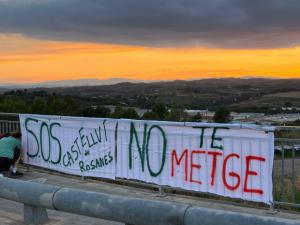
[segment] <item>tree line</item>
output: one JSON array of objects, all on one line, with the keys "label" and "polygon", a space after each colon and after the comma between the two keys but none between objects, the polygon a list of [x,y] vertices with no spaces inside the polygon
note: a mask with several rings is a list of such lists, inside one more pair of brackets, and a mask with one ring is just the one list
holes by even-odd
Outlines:
[{"label": "tree line", "polygon": [[[126,107],[116,106],[113,111],[109,108],[102,105],[88,105],[84,106],[71,97],[55,96],[46,97],[36,97],[32,100],[21,96],[5,96],[0,98],[0,112],[19,113],[28,113],[46,115],[76,116],[111,118],[120,118],[137,119],[150,120],[181,121],[200,122],[204,119],[200,113],[189,117],[182,107],[178,106],[173,107],[169,107],[163,104],[159,103],[154,104],[151,108],[141,115],[132,107]],[[223,123],[231,121],[230,113],[226,108],[222,107],[215,111],[214,121]]]}]

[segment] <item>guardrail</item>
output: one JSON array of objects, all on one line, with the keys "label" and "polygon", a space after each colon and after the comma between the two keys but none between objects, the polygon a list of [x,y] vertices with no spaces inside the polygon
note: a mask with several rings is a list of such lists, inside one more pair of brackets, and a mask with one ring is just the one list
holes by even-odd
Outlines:
[{"label": "guardrail", "polygon": [[300,221],[286,219],[275,217],[259,216],[251,214],[226,211],[208,208],[168,201],[163,201],[140,198],[129,197],[98,192],[92,192],[76,189],[60,187],[27,181],[15,180],[8,178],[0,177],[0,197],[10,200],[22,203],[24,204],[24,220],[26,224],[42,224],[48,221],[48,218],[46,209],[50,209],[113,221],[134,225],[233,225],[251,225],[255,224],[266,225],[300,225]]}]

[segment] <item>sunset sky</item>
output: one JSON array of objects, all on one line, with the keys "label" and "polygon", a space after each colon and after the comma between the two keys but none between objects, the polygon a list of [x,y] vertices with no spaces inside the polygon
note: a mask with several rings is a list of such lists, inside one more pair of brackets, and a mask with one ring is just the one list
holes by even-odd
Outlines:
[{"label": "sunset sky", "polygon": [[125,78],[149,80],[194,79],[213,77],[240,77],[251,76],[285,78],[300,78],[300,1],[294,0],[150,0],[0,0],[0,83],[32,83],[45,81],[90,78],[106,79],[111,78]]}]

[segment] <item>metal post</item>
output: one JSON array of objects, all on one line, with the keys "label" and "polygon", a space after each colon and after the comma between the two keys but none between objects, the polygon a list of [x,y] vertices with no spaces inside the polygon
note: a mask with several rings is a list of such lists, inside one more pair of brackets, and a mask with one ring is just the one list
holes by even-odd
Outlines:
[{"label": "metal post", "polygon": [[159,193],[158,194],[157,196],[160,197],[166,197],[166,194],[164,190],[163,186],[160,185],[158,188]]},{"label": "metal post", "polygon": [[[83,171],[82,170],[81,181],[82,182],[84,183],[86,181],[85,176]],[[84,154],[86,153],[82,152],[81,154],[81,158],[83,162],[84,160]],[[81,121],[81,127],[84,127],[83,121]],[[61,117],[60,118],[61,120]]]},{"label": "metal post", "polygon": [[275,215],[277,212],[278,214],[278,211],[274,209],[274,203],[272,203],[269,208],[269,210],[268,214]]},{"label": "metal post", "polygon": [[285,156],[285,152],[283,142],[281,142],[281,147],[282,151],[281,158],[281,191],[280,195],[281,201],[283,201],[284,187],[284,170],[285,164],[284,166]]},{"label": "metal post", "polygon": [[293,144],[292,155],[292,203],[295,203],[295,191],[296,193],[295,186],[295,161],[294,163],[295,159],[295,147]]}]

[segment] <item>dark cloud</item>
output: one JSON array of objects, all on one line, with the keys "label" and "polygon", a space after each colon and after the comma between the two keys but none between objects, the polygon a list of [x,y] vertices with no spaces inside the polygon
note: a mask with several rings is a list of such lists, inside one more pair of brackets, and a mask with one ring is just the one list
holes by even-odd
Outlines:
[{"label": "dark cloud", "polygon": [[0,32],[19,33],[40,38],[117,43],[148,45],[203,45],[213,47],[244,48],[252,48],[287,47],[300,44],[300,0],[294,0],[0,0]]}]

